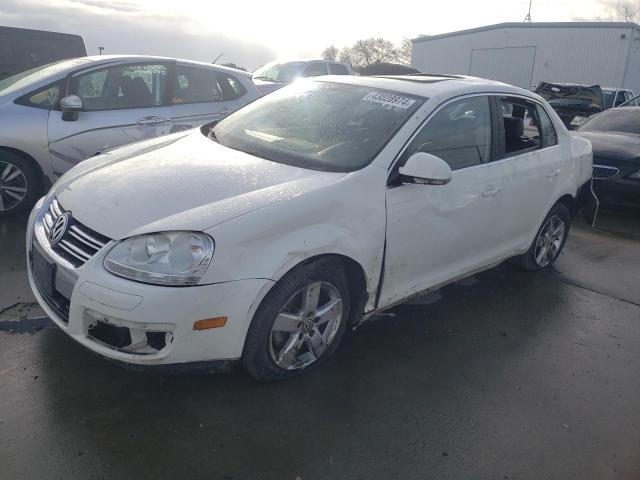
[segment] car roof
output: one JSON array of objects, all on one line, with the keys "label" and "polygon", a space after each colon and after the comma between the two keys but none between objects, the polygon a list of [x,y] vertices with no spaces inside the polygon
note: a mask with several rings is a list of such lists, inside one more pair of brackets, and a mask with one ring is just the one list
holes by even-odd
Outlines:
[{"label": "car roof", "polygon": [[483,92],[522,95],[537,99],[542,98],[531,91],[496,81],[474,77],[460,75],[438,74],[413,74],[411,75],[367,76],[329,76],[315,77],[319,81],[329,81],[385,89],[429,98],[438,95],[452,96]]},{"label": "car roof", "polygon": [[94,62],[98,65],[101,63],[111,63],[119,61],[139,61],[143,62],[156,61],[160,61],[169,62],[174,61],[181,64],[186,64],[204,67],[214,68],[222,70],[226,70],[235,74],[243,74],[247,76],[252,75],[248,72],[220,65],[205,62],[171,57],[140,55],[95,55],[86,57],[89,61]]}]

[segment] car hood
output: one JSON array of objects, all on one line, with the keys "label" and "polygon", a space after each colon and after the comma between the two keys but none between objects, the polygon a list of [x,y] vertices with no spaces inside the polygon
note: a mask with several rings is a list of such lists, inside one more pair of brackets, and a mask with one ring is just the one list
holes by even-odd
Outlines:
[{"label": "car hood", "polygon": [[591,132],[578,132],[579,135],[589,140],[592,145],[594,158],[597,158],[599,164],[603,160],[610,160],[615,162],[624,161],[632,161],[640,157],[640,137],[636,135],[627,135],[623,133]]},{"label": "car hood", "polygon": [[273,162],[224,147],[206,138],[198,128],[189,132],[176,134],[118,149],[83,162],[63,176],[54,186],[53,191],[63,208],[71,211],[74,218],[96,231],[113,239],[119,239],[142,233],[171,230],[204,230],[225,221],[276,202],[280,202],[337,181],[346,174],[310,170]]},{"label": "car hood", "polygon": [[588,117],[603,110],[604,102],[604,97],[601,87],[597,85],[591,86],[568,85],[540,82],[534,91],[544,98],[561,117],[566,124],[570,124],[573,119],[577,116],[583,116]]}]

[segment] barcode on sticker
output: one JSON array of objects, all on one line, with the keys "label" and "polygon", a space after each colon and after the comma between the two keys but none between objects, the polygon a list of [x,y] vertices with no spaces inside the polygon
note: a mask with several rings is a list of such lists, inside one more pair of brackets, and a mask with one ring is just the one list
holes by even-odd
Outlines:
[{"label": "barcode on sticker", "polygon": [[414,101],[416,100],[405,97],[397,95],[386,93],[369,92],[363,99],[365,101],[369,101],[385,105],[406,109],[416,102]]}]

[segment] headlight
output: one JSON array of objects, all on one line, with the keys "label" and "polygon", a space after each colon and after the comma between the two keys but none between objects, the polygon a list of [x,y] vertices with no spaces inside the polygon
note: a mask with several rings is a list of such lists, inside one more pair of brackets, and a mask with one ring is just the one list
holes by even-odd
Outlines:
[{"label": "headlight", "polygon": [[640,179],[640,170],[630,175],[629,178],[636,179]]},{"label": "headlight", "polygon": [[105,268],[113,274],[136,281],[154,284],[176,286],[196,284],[204,274],[211,260],[214,250],[214,243],[211,237],[205,234],[197,232],[163,232],[137,236],[121,241],[109,252],[104,262]]}]

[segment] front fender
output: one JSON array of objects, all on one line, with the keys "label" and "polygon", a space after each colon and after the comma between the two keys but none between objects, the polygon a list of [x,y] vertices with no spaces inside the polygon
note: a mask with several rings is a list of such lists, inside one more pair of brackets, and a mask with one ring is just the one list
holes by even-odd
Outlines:
[{"label": "front fender", "polygon": [[341,180],[327,186],[240,216],[206,230],[214,239],[216,247],[212,262],[201,283],[212,283],[251,278],[262,278],[278,281],[290,270],[305,260],[319,255],[334,254],[345,256],[357,262],[363,269],[370,298],[374,300],[381,269],[386,225],[384,194],[385,171],[375,166],[347,175]]}]

